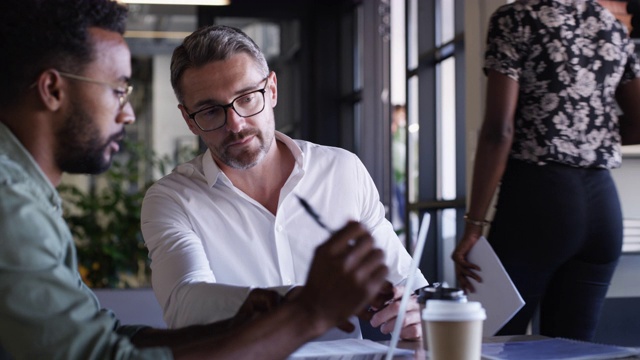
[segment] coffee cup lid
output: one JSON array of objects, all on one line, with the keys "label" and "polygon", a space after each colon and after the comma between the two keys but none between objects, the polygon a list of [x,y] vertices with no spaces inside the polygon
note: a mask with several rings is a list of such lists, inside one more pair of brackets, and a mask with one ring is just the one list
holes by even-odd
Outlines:
[{"label": "coffee cup lid", "polygon": [[466,302],[467,298],[462,289],[444,287],[437,283],[422,288],[418,290],[418,303],[423,304],[432,299],[446,300],[462,302]]},{"label": "coffee cup lid", "polygon": [[475,301],[467,302],[454,302],[446,300],[428,300],[422,314],[422,319],[428,321],[461,321],[482,320],[486,320],[486,313],[480,302]]}]

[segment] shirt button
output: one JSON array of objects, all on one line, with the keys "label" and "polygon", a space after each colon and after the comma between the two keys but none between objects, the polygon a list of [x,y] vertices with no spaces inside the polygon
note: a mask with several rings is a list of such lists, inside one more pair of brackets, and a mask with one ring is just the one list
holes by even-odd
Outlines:
[{"label": "shirt button", "polygon": [[283,229],[282,225],[277,225],[276,228],[277,231],[280,232],[283,230]]}]

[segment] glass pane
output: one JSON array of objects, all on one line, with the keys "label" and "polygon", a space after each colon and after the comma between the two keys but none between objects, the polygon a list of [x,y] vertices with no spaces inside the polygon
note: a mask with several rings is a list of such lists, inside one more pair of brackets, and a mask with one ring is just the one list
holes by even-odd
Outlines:
[{"label": "glass pane", "polygon": [[406,205],[405,197],[406,193],[406,146],[407,128],[406,105],[397,104],[393,106],[391,130],[392,137],[391,144],[392,180],[393,184],[392,205],[392,223],[396,231],[400,230],[404,228]]},{"label": "glass pane", "polygon": [[391,81],[391,104],[406,104],[406,47],[405,24],[405,9],[404,2],[400,1],[394,1],[390,3],[391,19],[390,29],[391,35],[390,71]]},{"label": "glass pane", "polygon": [[353,119],[354,133],[353,131],[354,136],[353,141],[354,147],[354,151],[357,155],[360,151],[361,147],[359,134],[361,133],[362,129],[362,102],[358,102],[353,104]]},{"label": "glass pane", "polygon": [[451,57],[440,63],[440,69],[441,81],[439,81],[440,89],[439,103],[440,115],[438,128],[440,132],[439,136],[440,142],[439,156],[438,163],[440,168],[439,175],[439,179],[440,195],[442,200],[452,200],[456,198],[456,126],[455,91],[455,58]]},{"label": "glass pane", "polygon": [[[138,121],[127,127],[127,137],[131,140],[145,140],[145,144],[160,156],[174,158],[179,151],[177,144],[179,139],[184,144],[194,144],[197,150],[197,137],[191,133],[187,127],[176,122],[176,99],[170,84],[169,64],[174,49],[182,43],[183,39],[197,28],[197,12],[195,6],[174,6],[169,13],[166,7],[154,5],[130,4],[125,37],[132,54],[132,75],[135,86],[131,100]],[[149,173],[147,181],[165,174],[160,173],[159,169],[155,169],[156,173]],[[163,131],[170,128],[171,132]]]},{"label": "glass pane", "polygon": [[[408,247],[409,245],[408,251],[412,254],[415,249],[417,242],[420,223],[420,211],[413,211],[409,211],[408,215],[409,223],[410,224],[409,229],[411,229],[411,233],[408,238]],[[433,219],[431,219],[431,225],[434,225]],[[431,282],[433,280],[427,279]],[[427,249],[422,251],[428,251]]]},{"label": "glass pane", "polygon": [[354,75],[353,90],[357,91],[362,88],[363,80],[362,67],[359,65],[363,63],[363,59],[364,31],[364,22],[363,18],[364,14],[364,10],[362,5],[359,5],[356,10],[356,28],[354,50],[355,51],[353,64],[354,68]]},{"label": "glass pane", "polygon": [[446,281],[451,286],[455,286],[456,282],[454,264],[450,257],[451,254],[455,248],[456,242],[457,240],[456,225],[457,218],[455,209],[446,209],[442,211],[442,253],[440,254],[442,261],[442,277],[441,281]]},{"label": "glass pane", "polygon": [[408,194],[409,202],[415,202],[418,200],[419,176],[419,133],[418,94],[418,76],[413,76],[408,81],[408,96],[407,123],[408,136],[407,141],[407,153],[408,161],[407,176],[409,180],[408,183]]},{"label": "glass pane", "polygon": [[410,0],[409,4],[407,37],[408,41],[407,57],[408,69],[413,69],[417,68],[418,64],[418,35],[417,31],[418,27],[418,21],[417,0]]},{"label": "glass pane", "polygon": [[455,0],[441,0],[440,4],[441,16],[440,20],[441,28],[441,44],[443,44],[453,40],[455,36]]},{"label": "glass pane", "polygon": [[406,191],[406,134],[407,130],[406,115],[406,54],[405,17],[405,3],[401,1],[392,1],[390,5],[391,18],[390,29],[391,37],[390,44],[391,48],[390,57],[391,97],[392,111],[391,132],[392,136],[391,145],[392,178],[391,219],[395,231],[401,234],[404,228],[406,205],[405,197]]}]

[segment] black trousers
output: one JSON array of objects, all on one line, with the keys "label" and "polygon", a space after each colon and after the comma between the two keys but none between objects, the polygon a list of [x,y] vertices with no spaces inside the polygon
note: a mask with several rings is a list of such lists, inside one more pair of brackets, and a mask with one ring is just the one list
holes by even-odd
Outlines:
[{"label": "black trousers", "polygon": [[623,230],[621,208],[616,187],[607,169],[583,169],[554,164],[540,166],[510,159],[502,180],[494,218],[488,239],[526,302],[525,306],[499,331],[498,335],[524,334],[536,308],[540,305],[540,333],[547,336],[591,340],[594,335],[602,305],[621,252]]}]

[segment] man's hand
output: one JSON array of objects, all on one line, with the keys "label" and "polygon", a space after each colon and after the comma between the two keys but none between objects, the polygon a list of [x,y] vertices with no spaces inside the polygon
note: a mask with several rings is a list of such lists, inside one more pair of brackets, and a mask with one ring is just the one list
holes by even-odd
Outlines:
[{"label": "man's hand", "polygon": [[310,312],[317,324],[325,331],[337,325],[344,326],[350,316],[362,312],[380,291],[388,271],[383,261],[384,255],[380,249],[374,248],[374,243],[372,237],[363,226],[355,222],[349,222],[345,227],[338,231],[326,242],[317,248],[309,273],[306,284],[297,295],[295,300],[300,301]]},{"label": "man's hand", "polygon": [[[388,334],[392,332],[395,326],[396,321],[400,306],[400,300],[404,291],[404,286],[393,287],[388,281],[383,290],[376,299],[379,301],[385,301],[381,304],[372,303],[370,315],[370,322],[373,327],[380,327],[380,331],[384,334]],[[403,340],[415,340],[421,338],[421,317],[419,304],[417,302],[417,296],[413,295],[408,302],[400,336]]]}]

